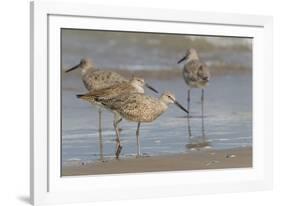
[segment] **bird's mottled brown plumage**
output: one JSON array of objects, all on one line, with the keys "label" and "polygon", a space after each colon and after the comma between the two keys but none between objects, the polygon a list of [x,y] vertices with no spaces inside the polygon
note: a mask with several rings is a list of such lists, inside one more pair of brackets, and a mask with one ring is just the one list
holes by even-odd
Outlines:
[{"label": "bird's mottled brown plumage", "polygon": [[159,92],[146,83],[145,84],[144,79],[136,77],[133,77],[130,81],[126,82],[119,83],[103,89],[97,90],[92,91],[87,94],[82,95],[78,95],[79,98],[86,100],[92,103],[93,104],[97,104],[101,105],[100,102],[105,101],[110,101],[118,96],[123,94],[138,93],[144,93],[144,89],[143,87],[145,86],[157,93]]},{"label": "bird's mottled brown plumage", "polygon": [[199,58],[197,53],[196,50],[191,48],[192,49],[187,50],[186,55],[183,59],[185,59],[187,60],[185,66],[184,64],[183,72],[183,76],[186,83],[188,85],[192,88],[203,88],[207,86],[210,79],[210,74],[209,69],[206,64],[202,63]]},{"label": "bird's mottled brown plumage", "polygon": [[157,99],[153,97],[144,95],[145,94],[134,93],[136,94],[125,94],[121,95],[116,98],[115,98],[110,101],[103,101],[102,103],[106,105],[106,107],[107,107],[113,111],[115,111],[121,116],[127,120],[137,122],[151,122],[153,121],[163,113],[167,110],[168,106],[164,103],[160,102],[159,99]]},{"label": "bird's mottled brown plumage", "polygon": [[100,104],[100,102],[106,101],[110,101],[118,96],[123,94],[138,93],[144,93],[144,88],[143,90],[144,85],[146,85],[143,79],[137,77],[133,77],[130,81],[126,82],[119,83],[103,89],[97,90],[95,90],[86,94],[78,96],[80,98],[84,100],[86,100],[94,104]]},{"label": "bird's mottled brown plumage", "polygon": [[109,71],[100,70],[96,69],[90,69],[84,74],[82,74],[82,80],[84,84],[88,91],[93,91],[103,89],[114,85],[119,83],[126,82],[128,81],[122,76],[115,72]]}]

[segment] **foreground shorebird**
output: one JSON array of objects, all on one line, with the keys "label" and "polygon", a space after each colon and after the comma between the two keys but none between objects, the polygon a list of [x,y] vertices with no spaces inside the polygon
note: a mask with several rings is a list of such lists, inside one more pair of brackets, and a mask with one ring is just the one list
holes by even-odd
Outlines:
[{"label": "foreground shorebird", "polygon": [[[142,94],[144,93],[144,89],[143,87],[145,86],[150,89],[156,93],[158,93],[158,91],[148,84],[144,82],[143,78],[133,77],[129,82],[125,82],[118,84],[116,84],[110,87],[104,89],[93,91],[87,94],[81,95],[77,95],[77,97],[82,99],[88,101],[93,104],[98,105],[105,108],[109,110],[111,110],[111,108],[106,106],[104,102],[106,102],[115,101],[112,99],[116,98],[121,95],[127,95],[133,93],[138,93]],[[116,134],[116,153],[120,154],[122,147],[120,143],[120,138],[119,129],[117,124],[115,120],[116,118],[115,116],[114,121],[114,123],[113,123]]]},{"label": "foreground shorebird", "polygon": [[[99,99],[92,96],[91,101],[98,101],[107,108],[114,112],[114,125],[117,137],[117,144],[118,142],[116,153],[117,160],[121,151],[120,137],[118,129],[118,125],[122,120],[124,118],[129,121],[138,122],[136,133],[137,143],[137,156],[140,156],[140,151],[139,134],[140,124],[143,122],[151,122],[158,118],[162,114],[168,109],[168,105],[172,103],[176,104],[180,108],[187,113],[189,112],[180,104],[176,100],[174,95],[170,92],[166,91],[159,97],[161,98],[156,98],[139,93],[123,94],[111,99]],[[80,94],[79,98],[85,99],[89,101],[89,96],[81,96]]]},{"label": "foreground shorebird", "polygon": [[[93,91],[103,89],[111,86],[115,84],[123,82],[127,82],[127,80],[122,76],[115,72],[109,71],[100,70],[96,69],[91,59],[87,58],[82,58],[79,64],[65,71],[67,73],[74,70],[79,69],[81,69],[81,77],[84,84],[84,85],[89,92]],[[102,143],[102,136],[101,115],[102,111],[100,107],[99,110],[99,130],[100,146]],[[103,159],[103,155],[101,153],[101,159]],[[102,147],[100,150],[102,151]]]},{"label": "foreground shorebird", "polygon": [[[201,104],[202,124],[202,128],[203,136],[205,135],[204,132],[204,119],[203,121],[204,115],[204,88],[208,85],[210,78],[210,73],[208,68],[207,65],[201,62],[198,55],[196,50],[192,48],[188,49],[184,57],[178,61],[178,64],[185,60],[186,60],[186,62],[183,69],[183,77],[186,83],[189,87],[187,97],[187,108],[189,111],[190,107],[190,97],[191,89],[194,88],[200,88],[201,90]],[[191,137],[191,133],[189,129],[189,134]],[[188,118],[189,120],[189,116],[188,114]]]}]

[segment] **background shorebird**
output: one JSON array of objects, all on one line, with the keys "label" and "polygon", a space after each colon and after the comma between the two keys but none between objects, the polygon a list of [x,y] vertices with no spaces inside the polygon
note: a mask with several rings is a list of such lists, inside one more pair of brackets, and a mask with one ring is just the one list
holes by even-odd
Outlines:
[{"label": "background shorebird", "polygon": [[[183,68],[183,77],[186,83],[189,87],[188,89],[187,100],[187,109],[190,110],[190,100],[191,89],[193,88],[197,88],[201,89],[201,104],[202,126],[202,135],[205,136],[204,121],[204,88],[208,85],[210,78],[210,74],[209,69],[206,64],[202,63],[200,60],[196,50],[193,48],[189,48],[186,52],[185,56],[181,59],[178,62],[178,64],[185,60],[186,60],[186,62]],[[188,114],[188,123],[189,135],[191,138],[191,131],[189,119],[190,117]]]},{"label": "background shorebird", "polygon": [[[77,97],[82,99],[88,101],[93,104],[96,104],[110,110],[112,109],[106,105],[105,102],[115,101],[113,99],[118,97],[118,96],[126,94],[127,95],[133,93],[138,93],[142,94],[144,93],[144,89],[143,87],[145,86],[150,89],[156,93],[158,93],[158,91],[144,81],[144,79],[136,77],[133,77],[129,82],[125,82],[118,84],[116,84],[110,87],[104,89],[93,91],[87,94],[81,95],[77,95]],[[116,117],[116,112],[114,112],[114,122],[113,123],[116,134],[116,154],[120,154],[122,147],[120,143],[120,137],[118,125],[117,121],[115,121],[117,118],[119,121],[120,117]]]},{"label": "background shorebird", "polygon": [[[140,157],[140,152],[139,131],[141,122],[152,122],[162,114],[168,109],[168,105],[172,103],[176,104],[177,106],[187,113],[189,112],[180,104],[176,101],[175,97],[172,93],[167,91],[162,94],[160,98],[156,98],[139,93],[123,94],[111,99],[95,99],[102,104],[107,108],[114,112],[114,126],[118,129],[118,124],[122,121],[122,117],[129,121],[138,122],[136,133],[137,143],[137,156]],[[117,160],[121,151],[120,137],[117,129],[116,130],[117,138],[118,138],[116,154]],[[83,99],[88,98],[84,96],[78,96]]]},{"label": "background shorebird", "polygon": [[[81,69],[81,77],[84,84],[84,85],[89,92],[93,91],[103,89],[111,86],[115,84],[123,82],[127,82],[126,78],[122,76],[115,72],[96,69],[91,59],[87,58],[82,58],[79,64],[65,71],[67,73],[76,69]],[[102,111],[100,107],[99,108],[99,137],[100,141],[101,159],[103,159],[102,148],[102,130],[101,115]]]},{"label": "background shorebird", "polygon": [[120,82],[126,82],[127,80],[126,78],[115,72],[103,70],[96,69],[91,59],[87,58],[83,58],[78,65],[75,66],[65,71],[67,73],[76,69],[81,69],[81,72],[82,80],[84,84],[88,91],[92,91],[106,88]]}]

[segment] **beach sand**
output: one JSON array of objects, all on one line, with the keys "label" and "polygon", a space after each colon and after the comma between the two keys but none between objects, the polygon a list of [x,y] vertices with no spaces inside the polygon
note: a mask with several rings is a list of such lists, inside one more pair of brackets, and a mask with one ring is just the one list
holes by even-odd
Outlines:
[{"label": "beach sand", "polygon": [[161,156],[146,157],[134,158],[127,158],[116,160],[109,160],[92,163],[79,163],[71,165],[63,166],[62,171],[62,176],[92,175],[105,174],[135,173],[149,172],[166,171],[196,170],[212,169],[235,168],[247,168],[252,167],[252,147],[246,147],[244,148],[231,149],[223,150],[215,150],[209,149],[198,151],[192,151],[188,153],[184,154],[180,154]]}]

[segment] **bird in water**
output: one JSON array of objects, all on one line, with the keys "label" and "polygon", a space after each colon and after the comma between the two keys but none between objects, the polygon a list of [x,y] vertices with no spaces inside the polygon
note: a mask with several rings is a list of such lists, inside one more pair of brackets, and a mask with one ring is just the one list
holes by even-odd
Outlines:
[{"label": "bird in water", "polygon": [[[133,77],[129,82],[125,82],[113,85],[113,86],[104,89],[93,91],[87,94],[79,95],[76,96],[79,98],[85,100],[93,104],[95,104],[105,108],[109,110],[109,111],[113,111],[108,107],[102,102],[107,102],[111,101],[121,95],[134,93],[138,93],[143,94],[144,92],[144,86],[145,86],[156,93],[158,93],[159,92],[147,83],[145,83],[144,79],[136,77]],[[120,135],[118,126],[115,120],[113,124],[116,134],[116,154],[120,154],[122,149],[122,147],[120,143]],[[116,116],[116,114],[114,111],[114,115]]]},{"label": "bird in water", "polygon": [[[126,78],[117,73],[112,71],[100,70],[95,67],[94,64],[90,58],[81,58],[80,63],[73,67],[65,71],[65,73],[67,73],[77,69],[81,69],[81,77],[84,84],[84,85],[89,92],[106,88],[118,83],[124,82],[128,82]],[[99,128],[100,150],[102,151],[102,121],[101,118],[102,114],[102,110],[99,106]],[[103,159],[103,155],[102,152],[101,152],[101,159]]]},{"label": "bird in water", "polygon": [[111,86],[117,83],[125,82],[129,81],[126,78],[117,73],[112,71],[102,70],[96,68],[90,58],[83,58],[78,65],[75,66],[65,71],[67,73],[76,69],[81,69],[81,77],[84,84],[84,85],[88,91],[93,91],[103,89]]},{"label": "bird in water", "polygon": [[[173,103],[181,109],[187,113],[189,112],[178,102],[177,102],[174,94],[166,90],[159,98],[152,97],[144,94],[138,93],[126,93],[122,94],[110,99],[100,99],[93,96],[92,97],[80,95],[78,97],[82,99],[93,101],[97,101],[103,105],[114,113],[114,127],[118,128],[118,124],[122,121],[122,117],[123,118],[129,121],[136,122],[138,123],[136,132],[137,144],[137,157],[141,156],[140,155],[140,151],[139,132],[141,123],[147,123],[152,122],[156,119],[167,110],[169,105]],[[118,129],[116,129],[117,140],[118,146],[117,144],[116,157],[118,159],[121,151],[119,148],[121,147],[120,138],[118,131]]]},{"label": "bird in water", "polygon": [[[186,51],[186,53],[182,59],[181,59],[177,62],[178,64],[184,61],[185,61],[185,64],[183,68],[182,74],[184,79],[186,83],[189,87],[188,89],[187,100],[187,109],[190,110],[191,90],[193,88],[197,88],[201,89],[201,104],[202,130],[203,136],[205,136],[204,127],[204,89],[208,84],[210,80],[211,75],[209,69],[206,64],[201,61],[196,50],[193,48],[191,48]],[[191,130],[189,126],[189,136],[191,136]],[[189,114],[188,116],[188,124],[189,122]]]}]

